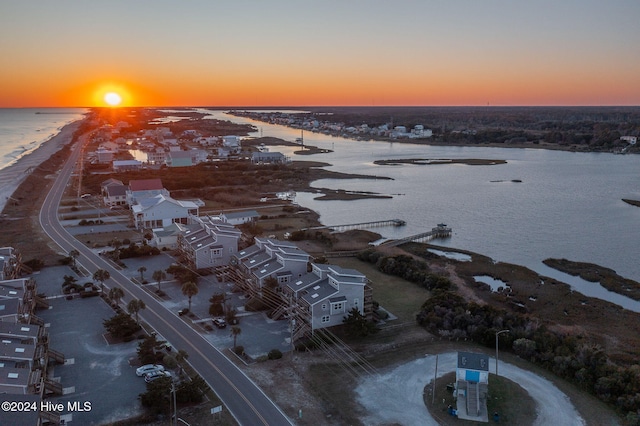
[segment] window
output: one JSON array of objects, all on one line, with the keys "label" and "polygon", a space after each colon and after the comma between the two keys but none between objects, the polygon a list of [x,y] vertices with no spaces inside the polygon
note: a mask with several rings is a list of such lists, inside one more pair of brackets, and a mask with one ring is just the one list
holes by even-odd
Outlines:
[{"label": "window", "polygon": [[344,312],[344,302],[333,302],[335,303],[331,303],[331,314]]},{"label": "window", "polygon": [[354,300],[354,306],[357,307],[359,306],[359,300],[360,299],[356,298]]},{"label": "window", "polygon": [[321,322],[324,323],[328,323],[330,320],[330,316],[328,315],[324,315],[326,316],[322,316]]},{"label": "window", "polygon": [[325,311],[327,310],[327,304],[325,303],[324,302],[321,306],[322,310]]}]

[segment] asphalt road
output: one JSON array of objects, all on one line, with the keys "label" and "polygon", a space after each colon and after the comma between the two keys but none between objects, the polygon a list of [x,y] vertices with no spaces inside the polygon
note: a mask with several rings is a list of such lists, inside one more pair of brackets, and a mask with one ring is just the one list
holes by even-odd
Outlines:
[{"label": "asphalt road", "polygon": [[272,401],[240,370],[215,348],[174,313],[167,310],[151,296],[133,283],[107,262],[95,254],[66,231],[58,219],[58,206],[81,152],[81,143],[78,143],[58,176],[44,202],[40,214],[40,224],[49,237],[66,253],[74,249],[81,253],[76,260],[92,274],[99,269],[107,270],[112,277],[104,283],[107,288],[119,285],[125,292],[124,302],[137,298],[145,302],[146,308],[138,315],[165,338],[177,349],[185,350],[189,355],[189,363],[217,394],[225,406],[241,425],[286,425],[292,423]]}]

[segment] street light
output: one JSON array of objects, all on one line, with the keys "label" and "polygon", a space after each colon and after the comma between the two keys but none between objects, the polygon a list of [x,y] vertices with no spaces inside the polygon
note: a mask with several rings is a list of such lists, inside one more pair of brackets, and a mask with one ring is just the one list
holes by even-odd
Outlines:
[{"label": "street light", "polygon": [[506,329],[504,330],[502,330],[495,333],[496,353],[496,376],[498,376],[498,336],[503,333],[509,332],[511,330]]}]

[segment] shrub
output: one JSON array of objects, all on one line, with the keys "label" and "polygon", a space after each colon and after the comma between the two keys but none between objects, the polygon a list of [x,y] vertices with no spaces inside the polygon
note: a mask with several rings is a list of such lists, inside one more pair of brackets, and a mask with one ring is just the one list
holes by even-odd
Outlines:
[{"label": "shrub", "polygon": [[268,359],[273,360],[279,359],[282,358],[282,353],[280,350],[276,349],[272,349],[268,354]]},{"label": "shrub", "polygon": [[236,355],[242,356],[244,353],[244,347],[239,345],[232,349]]}]

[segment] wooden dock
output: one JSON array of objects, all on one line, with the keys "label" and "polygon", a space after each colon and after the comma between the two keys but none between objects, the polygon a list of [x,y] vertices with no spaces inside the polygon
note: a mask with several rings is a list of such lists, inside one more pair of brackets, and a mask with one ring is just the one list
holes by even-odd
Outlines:
[{"label": "wooden dock", "polygon": [[343,231],[357,229],[363,229],[375,227],[394,226],[402,226],[406,225],[406,221],[399,219],[390,219],[386,220],[382,220],[378,221],[357,223],[349,224],[326,226],[320,226],[301,229],[302,231],[317,230],[328,229],[332,229],[336,231]]},{"label": "wooden dock", "polygon": [[[380,244],[379,247],[393,247],[413,241],[424,242],[436,238],[446,238],[450,237],[452,233],[452,229],[445,224],[439,224],[430,231],[403,238],[398,240],[389,240]],[[354,251],[348,251],[326,252],[323,255],[328,258],[343,257],[354,257],[365,250],[356,250]]]},{"label": "wooden dock", "polygon": [[452,229],[445,224],[439,224],[430,231],[422,233],[407,237],[397,240],[392,240],[382,243],[381,246],[393,247],[410,242],[424,242],[436,238],[446,238],[451,237]]}]

